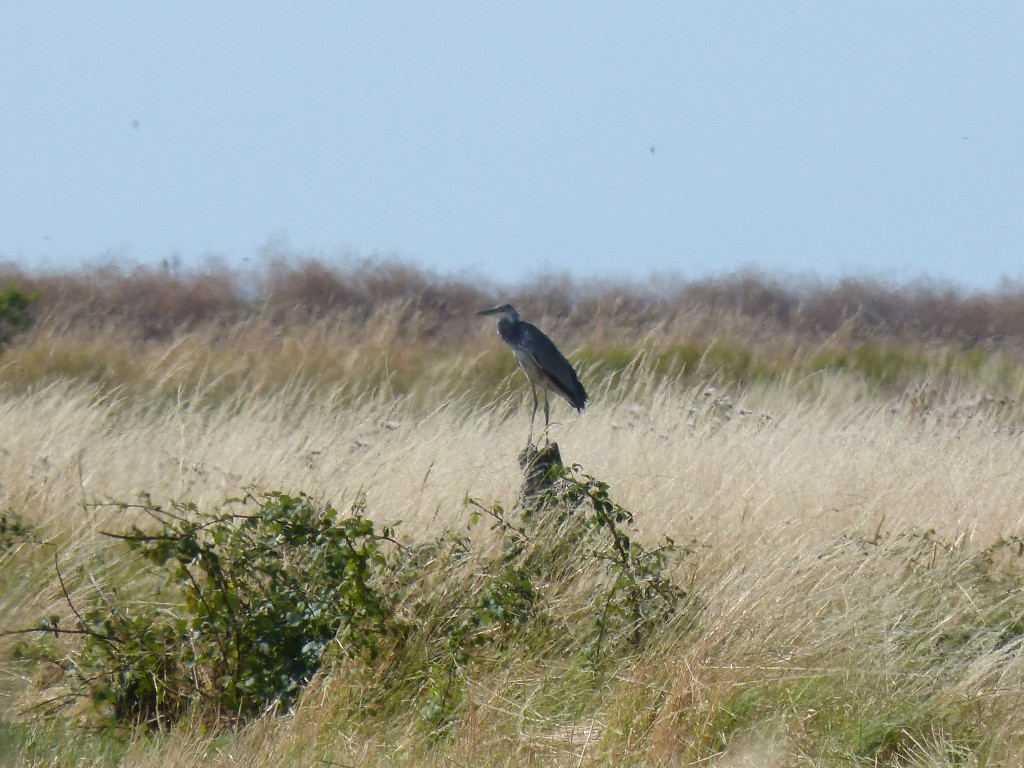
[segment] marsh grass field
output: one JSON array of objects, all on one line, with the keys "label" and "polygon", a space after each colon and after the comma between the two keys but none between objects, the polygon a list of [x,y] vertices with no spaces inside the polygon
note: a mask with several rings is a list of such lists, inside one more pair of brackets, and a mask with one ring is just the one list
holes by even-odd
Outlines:
[{"label": "marsh grass field", "polygon": [[[619,287],[551,280],[501,292],[392,265],[331,268],[317,262],[276,262],[247,277],[219,268],[192,274],[110,267],[74,274],[0,276],[35,294],[33,326],[0,352],[0,630],[29,630],[0,639],[0,764],[23,766],[766,766],[1002,766],[1024,765],[1024,292],[963,296],[949,289],[857,282],[788,288],[763,276],[745,275],[704,283]],[[108,535],[153,522],[146,510],[179,502],[214,511],[229,498],[275,492],[303,495],[394,529],[388,557],[434,542],[417,576],[437,594],[404,586],[386,626],[405,627],[374,642],[373,653],[330,652],[286,705],[241,718],[196,701],[175,720],[121,717],[93,701],[69,672],[84,659],[82,634],[30,631],[55,617],[68,629],[88,604],[122,604],[135,615],[182,610],[165,583],[139,568],[125,543]],[[512,516],[523,480],[517,456],[527,444],[529,389],[489,324],[471,314],[506,298],[553,337],[578,370],[592,398],[582,417],[555,402],[551,432],[567,465],[605,485],[609,498],[633,516],[623,528],[641,550],[675,542],[661,569],[683,595],[673,609],[594,643],[592,613],[613,587],[586,543],[559,561],[516,561],[517,591],[494,592],[490,568],[501,561],[502,527],[475,520],[479,510]],[[532,604],[514,620],[494,609],[470,628],[459,618],[483,605],[481,594],[510,613],[528,595]],[[458,564],[437,572],[441,541],[458,541]]]}]

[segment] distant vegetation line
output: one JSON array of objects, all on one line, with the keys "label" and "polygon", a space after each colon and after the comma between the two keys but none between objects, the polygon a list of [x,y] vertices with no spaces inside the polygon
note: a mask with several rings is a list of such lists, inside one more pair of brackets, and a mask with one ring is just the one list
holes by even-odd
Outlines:
[{"label": "distant vegetation line", "polygon": [[776,277],[752,271],[693,281],[674,278],[625,283],[552,276],[510,286],[477,284],[465,278],[440,275],[403,263],[367,261],[333,264],[310,257],[264,258],[257,266],[237,270],[223,265],[190,270],[113,263],[66,271],[28,272],[12,264],[0,264],[0,287],[13,285],[34,299],[28,310],[33,326],[0,355],[0,385],[29,386],[57,378],[82,379],[110,387],[179,393],[202,380],[217,380],[221,388],[273,389],[284,381],[386,383],[400,393],[419,382],[447,380],[462,390],[510,376],[514,370],[475,311],[502,301],[511,301],[525,318],[543,325],[573,360],[600,375],[614,375],[641,360],[657,374],[747,381],[832,369],[853,372],[889,393],[925,380],[931,385],[968,382],[996,395],[1018,398],[1024,359],[1024,285],[1010,284],[990,293],[967,293],[950,286],[923,282],[901,285],[850,277],[830,283]]},{"label": "distant vegetation line", "polygon": [[149,337],[166,335],[207,322],[230,322],[260,316],[280,322],[298,315],[321,317],[341,311],[369,316],[386,305],[402,305],[424,335],[475,325],[472,312],[499,299],[513,302],[525,316],[563,318],[570,329],[623,321],[622,331],[640,331],[689,313],[730,314],[773,323],[773,329],[829,334],[845,329],[875,336],[902,336],[971,344],[993,339],[1024,344],[1024,284],[1007,282],[1002,289],[991,292],[966,292],[948,284],[921,282],[898,285],[875,279],[849,277],[828,283],[805,278],[786,279],[751,270],[700,280],[671,278],[622,283],[554,275],[510,286],[477,285],[464,278],[440,275],[404,263],[365,261],[335,265],[315,258],[269,258],[253,268],[236,269],[223,265],[198,270],[108,263],[71,271],[26,271],[11,263],[0,262],[0,285],[16,284],[39,297],[34,314],[53,323],[124,324]]}]

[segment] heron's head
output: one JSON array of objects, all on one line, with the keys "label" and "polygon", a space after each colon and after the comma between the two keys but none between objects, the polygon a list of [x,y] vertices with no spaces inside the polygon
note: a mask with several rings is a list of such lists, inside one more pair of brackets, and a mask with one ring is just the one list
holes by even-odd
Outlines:
[{"label": "heron's head", "polygon": [[498,315],[500,319],[506,318],[514,322],[519,322],[519,317],[517,312],[513,306],[509,304],[504,304],[493,308],[480,311],[475,314],[484,316],[493,315]]}]

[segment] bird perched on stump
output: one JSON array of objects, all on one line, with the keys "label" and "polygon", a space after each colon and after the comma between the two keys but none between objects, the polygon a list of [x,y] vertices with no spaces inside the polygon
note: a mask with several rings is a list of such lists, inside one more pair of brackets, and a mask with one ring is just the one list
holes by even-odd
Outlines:
[{"label": "bird perched on stump", "polygon": [[515,308],[508,303],[497,307],[477,312],[477,315],[498,315],[497,331],[502,340],[512,349],[518,363],[530,382],[533,398],[533,409],[531,415],[531,436],[538,406],[537,386],[541,387],[544,393],[545,432],[549,423],[549,404],[547,392],[551,390],[563,398],[579,412],[583,410],[589,398],[574,369],[550,339],[537,327],[521,320]]}]

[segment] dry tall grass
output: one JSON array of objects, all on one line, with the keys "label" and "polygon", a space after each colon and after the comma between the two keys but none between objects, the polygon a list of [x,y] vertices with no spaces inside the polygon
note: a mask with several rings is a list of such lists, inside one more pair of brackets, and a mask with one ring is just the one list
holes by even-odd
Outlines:
[{"label": "dry tall grass", "polygon": [[[641,538],[653,541],[665,533],[694,547],[676,573],[702,607],[697,623],[666,628],[646,654],[625,661],[617,678],[592,691],[581,677],[575,701],[549,679],[568,670],[516,667],[469,682],[469,701],[451,743],[431,748],[418,739],[414,711],[389,723],[386,733],[347,723],[343,706],[359,694],[328,671],[287,719],[266,718],[225,738],[189,731],[131,742],[125,751],[91,758],[92,741],[69,751],[68,765],[178,766],[451,765],[840,765],[856,759],[894,765],[1012,765],[1024,743],[1018,712],[1024,703],[1020,586],[996,567],[1021,570],[1013,550],[992,549],[1000,541],[1024,535],[1024,446],[1019,408],[961,394],[925,409],[918,401],[889,402],[872,396],[863,381],[841,372],[709,391],[638,369],[614,384],[590,380],[594,402],[582,418],[558,408],[553,434],[567,459],[610,483],[615,500],[636,512]],[[446,385],[403,399],[386,390],[313,392],[299,380],[272,393],[182,399],[125,397],[82,384],[62,383],[7,395],[0,402],[0,510],[19,513],[49,545],[20,544],[5,554],[0,626],[28,626],[47,613],[67,611],[50,557],[56,551],[66,574],[117,567],[103,557],[112,544],[97,533],[131,523],[82,502],[135,498],[140,492],[212,505],[246,487],[305,491],[342,505],[362,491],[374,519],[402,522],[398,535],[411,541],[466,524],[465,496],[511,503],[521,481],[516,459],[528,431],[522,386],[508,391],[493,405],[468,395],[452,397]],[[3,707],[13,722],[55,681],[12,665],[5,674]],[[13,764],[51,765],[58,749]]]},{"label": "dry tall grass", "polygon": [[[60,675],[6,659],[0,663],[0,763],[16,765],[173,766],[464,765],[970,766],[1023,764],[1024,612],[1023,400],[1024,301],[1017,285],[988,296],[965,296],[943,286],[893,288],[866,281],[787,287],[763,276],[742,275],[711,282],[615,287],[555,280],[503,292],[577,360],[593,401],[581,418],[556,403],[553,431],[566,460],[610,484],[614,500],[635,512],[640,538],[651,543],[668,534],[687,549],[674,574],[690,593],[686,612],[611,676],[599,679],[573,660],[508,658],[468,673],[452,739],[441,744],[425,739],[414,703],[381,719],[353,717],[372,682],[335,667],[313,681],[295,711],[212,736],[198,724],[155,736],[106,736],[41,716],[33,705],[61,691]],[[0,628],[28,627],[51,613],[68,615],[63,589],[125,576],[119,551],[100,531],[123,529],[135,521],[96,502],[179,499],[209,508],[247,488],[307,492],[342,507],[364,493],[370,514],[409,542],[467,526],[466,496],[510,505],[521,483],[517,457],[527,438],[527,391],[510,355],[471,313],[499,297],[498,292],[392,265],[329,269],[315,262],[277,262],[247,276],[221,268],[185,275],[110,267],[73,275],[0,274],[40,293],[35,328],[0,355],[0,513],[33,529],[0,554]]]}]

